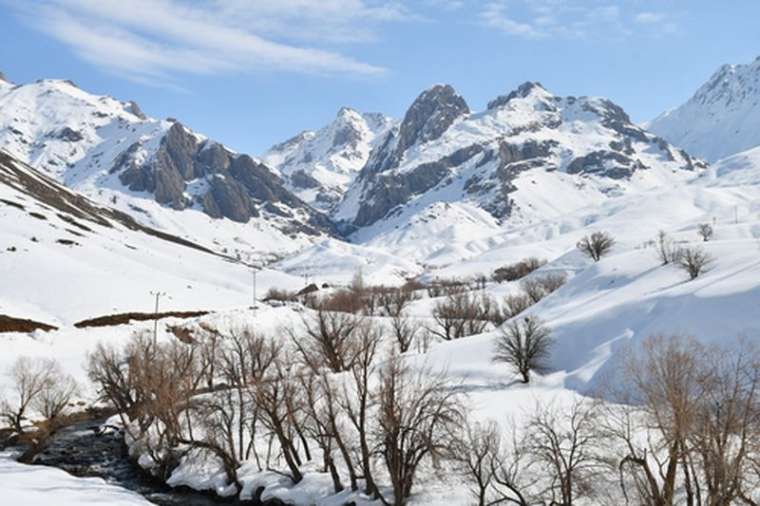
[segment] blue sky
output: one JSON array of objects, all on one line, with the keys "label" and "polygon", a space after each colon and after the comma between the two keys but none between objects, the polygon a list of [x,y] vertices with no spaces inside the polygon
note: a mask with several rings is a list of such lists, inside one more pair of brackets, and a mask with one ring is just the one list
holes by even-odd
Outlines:
[{"label": "blue sky", "polygon": [[605,95],[625,108],[639,122],[685,101],[722,63],[746,63],[760,55],[760,0],[667,0],[303,0],[0,0],[0,71],[18,83],[49,77],[70,79],[89,92],[136,100],[147,114],[157,117],[171,116],[237,150],[256,154],[306,128],[316,128],[331,120],[341,105],[400,117],[419,92],[435,83],[451,83],[475,110],[527,80],[538,80],[557,95]]}]

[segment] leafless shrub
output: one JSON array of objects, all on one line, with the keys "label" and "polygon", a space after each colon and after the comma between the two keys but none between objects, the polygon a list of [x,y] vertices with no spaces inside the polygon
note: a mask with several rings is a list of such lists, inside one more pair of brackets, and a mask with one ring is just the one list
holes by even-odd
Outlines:
[{"label": "leafless shrub", "polygon": [[714,260],[712,256],[700,247],[686,247],[679,250],[676,263],[680,268],[688,273],[690,280],[696,279],[708,269]]},{"label": "leafless shrub", "polygon": [[280,289],[275,287],[271,287],[267,292],[263,300],[264,302],[271,301],[275,301],[284,302],[291,301],[296,299],[296,294],[293,292],[284,289]]},{"label": "leafless shrub", "polygon": [[493,280],[500,283],[507,281],[514,281],[524,277],[540,267],[546,264],[546,260],[542,260],[535,257],[529,257],[514,264],[511,264],[497,268],[492,275]]},{"label": "leafless shrub", "polygon": [[402,287],[400,288],[384,288],[378,289],[378,302],[385,316],[396,317],[400,316],[405,309],[414,301],[419,299],[419,295],[414,291],[407,288]]},{"label": "leafless shrub", "polygon": [[451,294],[447,298],[436,305],[433,311],[436,327],[430,331],[443,340],[452,340],[484,332],[490,322],[489,312],[493,303],[488,296],[478,296],[464,292]]},{"label": "leafless shrub", "polygon": [[438,279],[427,287],[428,296],[431,298],[436,298],[438,297],[459,294],[469,291],[469,286],[463,281],[456,279]]},{"label": "leafless shrub", "polygon": [[557,290],[567,282],[567,275],[564,273],[548,273],[544,275],[537,277],[538,282],[544,290],[545,296],[552,293]]},{"label": "leafless shrub", "polygon": [[507,319],[513,318],[533,305],[534,303],[531,297],[526,294],[512,294],[504,297],[505,317]]},{"label": "leafless shrub", "polygon": [[542,325],[541,321],[536,317],[531,316],[511,321],[503,328],[495,343],[493,361],[506,363],[514,367],[521,376],[523,383],[528,383],[530,379],[530,371],[543,372],[547,370],[547,362],[553,343],[550,330]]},{"label": "leafless shrub", "polygon": [[549,273],[542,276],[536,276],[523,279],[520,284],[523,291],[530,299],[535,304],[545,297],[559,288],[565,283],[567,278],[564,273]]},{"label": "leafless shrub", "polygon": [[698,234],[702,239],[705,242],[709,241],[714,235],[714,230],[712,226],[708,223],[703,223],[698,225]]},{"label": "leafless shrub", "polygon": [[608,232],[600,232],[598,231],[584,237],[577,244],[577,248],[584,254],[588,256],[597,262],[612,249],[615,243],[614,239]]},{"label": "leafless shrub", "polygon": [[656,249],[657,255],[663,266],[673,262],[676,262],[678,257],[678,250],[675,246],[672,239],[663,231],[661,229],[654,244]]}]

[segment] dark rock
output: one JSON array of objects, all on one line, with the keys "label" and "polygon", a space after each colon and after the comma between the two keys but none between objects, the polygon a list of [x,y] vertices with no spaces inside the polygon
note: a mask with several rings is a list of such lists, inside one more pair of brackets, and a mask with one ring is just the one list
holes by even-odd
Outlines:
[{"label": "dark rock", "polygon": [[68,142],[79,142],[84,138],[81,132],[74,130],[69,127],[65,127],[58,131],[54,133],[53,136],[58,139]]},{"label": "dark rock", "polygon": [[476,144],[461,149],[435,162],[422,164],[410,171],[402,174],[393,172],[379,175],[370,183],[365,186],[365,193],[372,197],[363,199],[353,224],[357,226],[364,226],[369,225],[384,217],[397,206],[404,204],[414,195],[422,193],[431,189],[443,181],[451,172],[451,168],[461,165],[483,151],[482,146]]},{"label": "dark rock", "polygon": [[410,147],[416,144],[432,141],[440,137],[451,125],[455,120],[464,115],[469,114],[470,110],[465,100],[449,85],[437,85],[422,93],[413,103],[406,113],[399,129],[399,139],[396,152],[401,155]]},{"label": "dark rock", "polygon": [[538,82],[531,82],[529,81],[522,84],[515,90],[506,95],[502,95],[491,101],[487,105],[487,109],[491,110],[499,108],[507,104],[511,101],[517,98],[524,98],[530,95],[536,89],[544,90],[544,87]]},{"label": "dark rock", "polygon": [[146,120],[147,118],[139,106],[135,101],[129,101],[127,104],[126,110],[142,120]]},{"label": "dark rock", "polygon": [[298,188],[307,189],[318,188],[321,186],[320,182],[302,170],[299,170],[292,173],[290,177],[290,182],[294,187]]},{"label": "dark rock", "polygon": [[568,165],[567,170],[568,174],[594,174],[616,179],[623,179],[630,178],[636,170],[644,170],[648,168],[640,160],[635,160],[616,151],[600,151],[592,152],[584,156],[579,157],[575,159]]}]

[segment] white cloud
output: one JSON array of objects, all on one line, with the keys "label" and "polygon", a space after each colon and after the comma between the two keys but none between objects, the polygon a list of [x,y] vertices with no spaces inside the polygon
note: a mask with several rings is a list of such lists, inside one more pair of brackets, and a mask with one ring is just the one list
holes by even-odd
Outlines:
[{"label": "white cloud", "polygon": [[181,74],[214,74],[268,70],[305,73],[375,75],[383,73],[385,69],[346,55],[328,46],[371,39],[374,35],[373,26],[378,23],[403,20],[408,15],[403,7],[392,1],[348,0],[255,0],[206,0],[189,3],[179,0],[39,0],[16,5],[30,23],[71,47],[79,57],[97,66],[140,82],[174,82]]},{"label": "white cloud", "polygon": [[658,12],[641,12],[636,15],[634,19],[637,23],[646,24],[654,24],[662,22],[665,18],[665,14]]},{"label": "white cloud", "polygon": [[[634,25],[664,23],[665,15],[658,12],[640,12],[635,15],[630,11],[642,1],[640,0],[491,0],[481,6],[479,13],[480,20],[483,25],[500,30],[508,34],[528,38],[546,38],[550,37],[581,38],[605,37],[619,39],[634,34]],[[668,26],[672,28],[676,24],[670,21]]]}]

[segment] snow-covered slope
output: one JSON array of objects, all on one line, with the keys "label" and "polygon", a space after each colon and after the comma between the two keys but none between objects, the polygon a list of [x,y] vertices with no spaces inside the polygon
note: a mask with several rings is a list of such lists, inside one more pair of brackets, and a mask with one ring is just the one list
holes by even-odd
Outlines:
[{"label": "snow-covered slope", "polygon": [[672,143],[687,150],[691,154],[702,157],[712,162],[751,148],[760,145],[760,56],[754,62],[747,64],[724,65],[684,104],[659,116],[649,123],[648,128]]},{"label": "snow-covered slope", "polygon": [[188,234],[195,240],[210,245],[218,243],[229,251],[254,249],[282,254],[301,248],[333,230],[330,221],[303,202],[285,188],[282,180],[264,165],[249,156],[235,153],[218,143],[194,132],[173,119],[159,120],[146,117],[135,103],[87,93],[68,81],[43,80],[17,86],[6,83],[0,84],[0,148],[70,187],[106,204],[116,206],[143,222],[179,234]]},{"label": "snow-covered slope", "polygon": [[346,107],[340,109],[335,119],[328,125],[316,131],[305,131],[290,139],[274,146],[261,157],[265,164],[278,170],[286,180],[290,188],[305,201],[319,208],[328,210],[341,198],[347,187],[367,161],[371,151],[394,124],[394,120],[379,113],[361,113]]},{"label": "snow-covered slope", "polygon": [[621,108],[603,98],[554,96],[537,83],[526,83],[513,92],[492,101],[485,112],[473,113],[450,86],[437,85],[421,94],[408,111],[401,125],[391,131],[374,151],[334,215],[355,228],[351,239],[395,251],[425,263],[446,263],[487,250],[494,244],[490,237],[507,228],[525,226],[568,215],[573,211],[623,196],[665,186],[680,185],[695,177],[706,165],[633,124]]},{"label": "snow-covered slope", "polygon": [[[183,239],[142,226],[126,214],[95,204],[82,196],[63,187],[40,173],[0,152],[0,278],[0,313],[19,318],[29,318],[57,326],[70,324],[80,320],[117,313],[152,311],[151,290],[166,292],[161,308],[167,311],[204,310],[244,306],[251,302],[251,275],[248,267]],[[270,286],[301,287],[298,278],[265,269],[258,278],[261,293]]]}]

